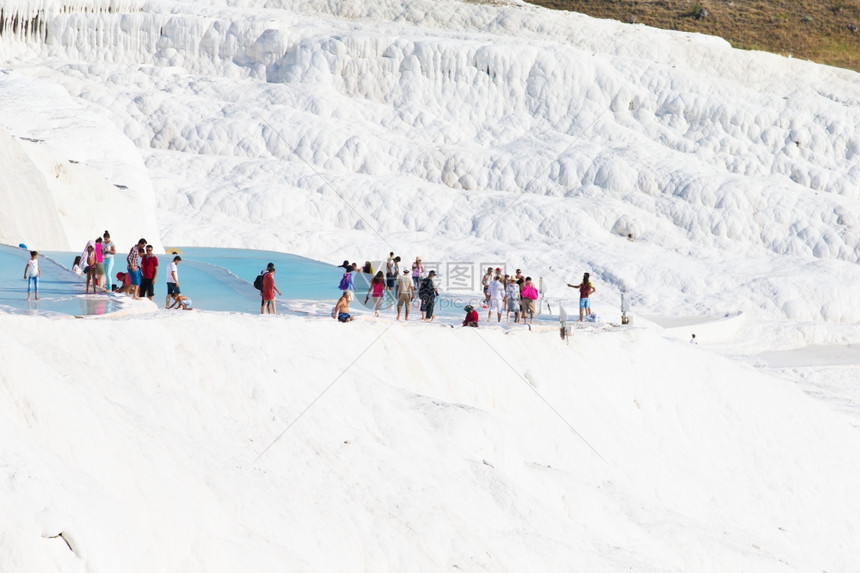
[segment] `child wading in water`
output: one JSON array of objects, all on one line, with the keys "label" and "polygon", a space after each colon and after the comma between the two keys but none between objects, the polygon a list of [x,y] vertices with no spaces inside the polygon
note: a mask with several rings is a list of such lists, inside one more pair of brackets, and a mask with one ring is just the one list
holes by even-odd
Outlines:
[{"label": "child wading in water", "polygon": [[31,291],[31,286],[35,294],[35,300],[39,300],[38,290],[41,273],[38,262],[38,251],[30,251],[31,258],[26,263],[24,274],[24,278],[28,280],[27,295],[27,301],[30,301]]}]

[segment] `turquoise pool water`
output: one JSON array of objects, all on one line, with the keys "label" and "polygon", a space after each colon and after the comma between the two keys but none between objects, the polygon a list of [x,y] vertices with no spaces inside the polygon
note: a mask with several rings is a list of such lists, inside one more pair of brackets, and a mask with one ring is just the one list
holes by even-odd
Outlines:
[{"label": "turquoise pool water", "polygon": [[[334,265],[294,255],[269,251],[192,247],[178,247],[182,260],[178,267],[180,287],[184,295],[191,298],[196,308],[223,311],[259,313],[261,295],[253,286],[254,277],[271,261],[276,267],[276,283],[284,294],[283,299],[294,300],[333,301],[340,295],[337,286],[343,271]],[[110,295],[84,296],[85,280],[71,271],[74,259],[80,252],[40,252],[40,301],[26,302],[27,281],[21,277],[30,252],[16,247],[0,245],[0,309],[10,312],[41,313],[55,313],[69,315],[90,315],[110,313],[118,309],[117,298]],[[158,254],[159,270],[156,280],[154,302],[163,307],[165,303],[167,270],[174,254]],[[125,252],[117,253],[113,274],[125,270]]]},{"label": "turquoise pool water", "polygon": [[[25,265],[30,257],[29,251],[21,248],[0,245],[0,310],[8,312],[37,314],[86,315],[106,314],[115,311],[118,307],[114,298],[106,296],[84,296],[84,284],[83,279],[57,262],[53,257],[41,254],[39,260],[42,275],[40,279],[38,301],[32,296],[30,301],[26,301],[27,280],[23,278]],[[75,256],[68,258],[69,268]]]},{"label": "turquoise pool water", "polygon": [[[194,308],[218,311],[260,313],[260,294],[253,286],[253,280],[271,261],[276,267],[276,283],[284,295],[277,300],[289,303],[293,309],[300,310],[302,300],[333,305],[340,294],[338,286],[343,270],[335,265],[285,253],[255,250],[194,247],[177,247],[183,260],[178,268],[181,293],[192,299]],[[26,302],[26,281],[21,277],[29,255],[28,250],[7,246],[0,247],[0,310],[29,313],[76,315],[93,315],[109,313],[119,308],[117,295],[83,296],[85,280],[70,270],[77,252],[41,252],[40,263],[43,275],[40,284],[40,302]],[[165,306],[167,269],[175,254],[158,254],[159,270],[156,280],[154,301],[160,308]],[[436,315],[461,316],[463,304],[477,303],[469,297],[461,299],[451,296],[437,298]],[[366,312],[373,304],[363,305],[364,296],[368,289],[368,276],[357,272],[354,278],[356,297],[352,304],[352,312]],[[117,253],[113,275],[125,269],[125,252]],[[390,297],[383,306],[383,315],[394,314]],[[412,310],[413,316],[418,316],[417,300]]]}]

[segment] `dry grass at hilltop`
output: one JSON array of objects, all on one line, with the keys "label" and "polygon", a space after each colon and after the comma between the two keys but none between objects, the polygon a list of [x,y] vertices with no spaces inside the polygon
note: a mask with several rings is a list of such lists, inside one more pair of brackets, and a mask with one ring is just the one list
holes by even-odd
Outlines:
[{"label": "dry grass at hilltop", "polygon": [[575,11],[599,18],[613,19],[665,29],[702,33],[722,37],[737,48],[766,51],[860,71],[860,0],[737,0],[529,0],[534,4],[554,9]]}]

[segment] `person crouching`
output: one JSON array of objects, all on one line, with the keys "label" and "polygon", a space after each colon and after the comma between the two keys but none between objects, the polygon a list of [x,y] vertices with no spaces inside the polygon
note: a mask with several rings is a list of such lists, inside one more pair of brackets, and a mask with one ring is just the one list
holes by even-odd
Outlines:
[{"label": "person crouching", "polygon": [[474,327],[478,327],[479,315],[472,305],[467,305],[463,308],[467,313],[464,321],[463,322],[462,326]]}]

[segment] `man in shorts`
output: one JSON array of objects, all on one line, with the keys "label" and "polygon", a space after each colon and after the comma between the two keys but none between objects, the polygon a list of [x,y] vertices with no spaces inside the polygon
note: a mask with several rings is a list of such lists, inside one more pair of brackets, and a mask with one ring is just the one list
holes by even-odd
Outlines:
[{"label": "man in shorts", "polygon": [[414,284],[410,275],[411,271],[407,268],[398,278],[395,287],[395,291],[397,303],[397,311],[396,320],[399,320],[401,312],[401,307],[405,306],[405,320],[408,320],[411,303],[415,294]]},{"label": "man in shorts", "polygon": [[139,287],[141,279],[140,264],[140,253],[147,243],[146,238],[141,238],[136,245],[131,248],[127,257],[127,270],[129,274],[132,287],[131,292],[134,299],[139,298]]},{"label": "man in shorts", "polygon": [[158,258],[153,253],[153,246],[148,244],[145,248],[145,253],[140,263],[141,274],[140,289],[141,295],[145,296],[152,301],[154,294],[154,286],[158,271]]},{"label": "man in shorts", "polygon": [[482,281],[483,293],[485,297],[485,303],[482,305],[486,308],[490,299],[488,292],[489,285],[493,279],[493,271],[492,267],[487,269],[487,273],[482,277]]},{"label": "man in shorts", "polygon": [[344,291],[332,312],[332,317],[342,323],[351,322],[353,319],[349,313],[350,291]]},{"label": "man in shorts", "polygon": [[165,304],[165,308],[170,308],[170,303],[171,299],[175,299],[174,295],[179,295],[181,292],[179,287],[178,270],[178,264],[182,261],[181,257],[177,255],[169,265],[167,279],[167,294]]}]

